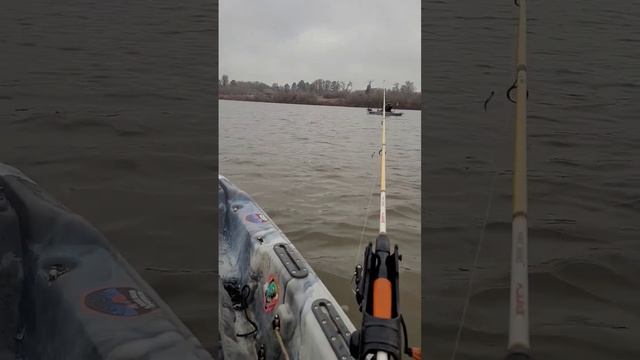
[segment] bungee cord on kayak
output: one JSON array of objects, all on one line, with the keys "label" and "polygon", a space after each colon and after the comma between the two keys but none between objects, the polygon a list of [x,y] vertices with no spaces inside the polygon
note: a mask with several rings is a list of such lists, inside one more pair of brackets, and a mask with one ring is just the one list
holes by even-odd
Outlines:
[{"label": "bungee cord on kayak", "polygon": [[276,314],[274,318],[273,325],[274,332],[276,336],[282,352],[284,356],[285,360],[289,360],[289,356],[281,336],[280,331],[280,320],[279,315]]},{"label": "bungee cord on kayak", "polygon": [[237,309],[243,311],[245,318],[249,324],[253,327],[253,330],[245,333],[237,333],[236,336],[240,337],[244,337],[249,336],[255,334],[258,330],[257,324],[251,320],[247,311],[248,307],[248,302],[251,296],[251,289],[248,285],[244,285],[241,290],[240,295],[240,303],[233,306]]}]

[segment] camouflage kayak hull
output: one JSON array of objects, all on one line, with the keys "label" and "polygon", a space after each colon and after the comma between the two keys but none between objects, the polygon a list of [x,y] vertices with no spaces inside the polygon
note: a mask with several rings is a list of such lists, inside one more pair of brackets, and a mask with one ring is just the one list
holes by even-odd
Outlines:
[{"label": "camouflage kayak hull", "polygon": [[0,305],[0,359],[50,360],[122,360],[129,359],[170,360],[176,359],[203,360],[212,359],[200,343],[146,282],[136,273],[97,230],[47,194],[34,182],[15,168],[0,163]]},{"label": "camouflage kayak hull", "polygon": [[[351,359],[348,348],[348,338],[355,328],[339,305],[315,273],[289,240],[260,207],[247,194],[236,187],[224,177],[219,176],[219,229],[220,327],[221,343],[225,359],[284,359],[283,347],[291,359],[314,360]],[[279,324],[279,331],[273,328]]]}]

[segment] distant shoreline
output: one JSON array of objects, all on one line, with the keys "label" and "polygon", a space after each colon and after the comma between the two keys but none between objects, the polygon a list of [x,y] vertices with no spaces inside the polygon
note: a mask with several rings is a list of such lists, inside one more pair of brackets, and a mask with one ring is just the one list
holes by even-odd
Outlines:
[{"label": "distant shoreline", "polygon": [[[278,100],[270,98],[260,97],[253,95],[240,95],[218,94],[218,100],[244,101],[253,102],[276,103],[288,104],[309,105],[334,106],[364,108],[368,107],[356,104],[350,104],[342,99],[331,99],[319,97],[313,100],[304,99],[307,101],[296,101]],[[394,110],[421,110],[420,107],[407,106],[409,107],[398,108],[394,108]]]}]

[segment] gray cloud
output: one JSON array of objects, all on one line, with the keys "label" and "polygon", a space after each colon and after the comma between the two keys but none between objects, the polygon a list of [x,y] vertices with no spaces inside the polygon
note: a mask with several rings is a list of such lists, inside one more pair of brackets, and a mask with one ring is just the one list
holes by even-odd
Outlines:
[{"label": "gray cloud", "polygon": [[220,75],[227,74],[231,79],[261,81],[269,84],[276,82],[283,84],[301,80],[312,81],[318,78],[334,80],[352,81],[355,88],[364,88],[368,80],[374,80],[374,86],[379,86],[384,78],[389,88],[395,82],[413,81],[418,89],[420,88],[420,0],[324,0],[320,1],[284,0],[220,0],[219,43]]}]

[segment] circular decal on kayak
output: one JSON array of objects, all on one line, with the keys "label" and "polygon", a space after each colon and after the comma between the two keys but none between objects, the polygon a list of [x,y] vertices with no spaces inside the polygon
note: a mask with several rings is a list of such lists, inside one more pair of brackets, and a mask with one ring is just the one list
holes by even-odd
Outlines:
[{"label": "circular decal on kayak", "polygon": [[256,214],[251,214],[246,216],[245,219],[247,221],[254,223],[264,223],[268,221],[266,217],[263,214],[259,213],[254,213]]},{"label": "circular decal on kayak", "polygon": [[157,309],[157,305],[147,297],[145,293],[141,290],[129,287],[114,287],[110,288],[106,288],[94,291],[86,295],[84,300],[85,306],[97,312],[109,315],[123,317],[130,317],[142,315],[148,313]]},{"label": "circular decal on kayak", "polygon": [[277,280],[273,274],[270,274],[268,280],[263,286],[264,308],[266,312],[270,312],[274,310],[277,306],[279,301],[279,288]]}]

